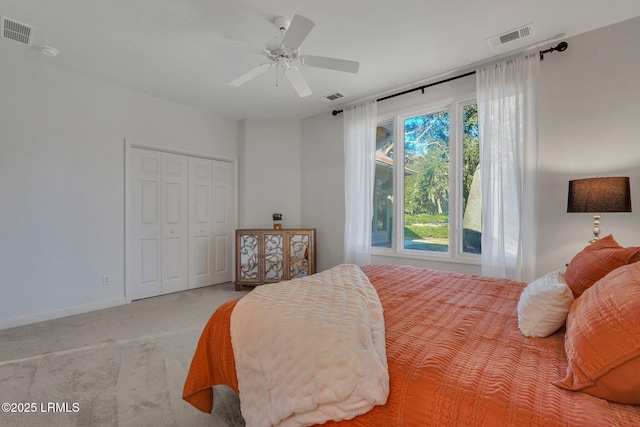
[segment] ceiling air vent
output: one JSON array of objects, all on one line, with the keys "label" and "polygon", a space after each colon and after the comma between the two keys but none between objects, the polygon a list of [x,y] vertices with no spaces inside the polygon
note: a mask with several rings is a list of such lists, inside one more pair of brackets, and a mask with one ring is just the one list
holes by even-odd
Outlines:
[{"label": "ceiling air vent", "polygon": [[32,27],[16,21],[6,17],[2,17],[1,21],[1,25],[2,37],[8,39],[13,40],[30,46],[30,39],[32,32]]},{"label": "ceiling air vent", "polygon": [[324,99],[328,101],[334,101],[341,98],[345,97],[345,94],[344,94],[340,92],[336,92],[336,93],[326,96]]},{"label": "ceiling air vent", "polygon": [[486,40],[488,45],[492,48],[497,47],[504,44],[530,35],[532,31],[532,23],[522,27],[502,34],[494,37],[492,37]]}]

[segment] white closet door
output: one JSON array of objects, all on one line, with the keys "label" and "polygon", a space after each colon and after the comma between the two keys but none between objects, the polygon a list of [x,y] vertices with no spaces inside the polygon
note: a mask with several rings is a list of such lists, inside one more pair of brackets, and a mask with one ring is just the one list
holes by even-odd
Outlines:
[{"label": "white closet door", "polygon": [[188,218],[187,214],[188,206],[187,202],[188,192],[188,160],[186,156],[167,153],[162,153],[162,258],[162,294],[170,293],[188,289]]},{"label": "white closet door", "polygon": [[193,288],[211,285],[213,283],[212,272],[211,227],[212,216],[211,209],[212,187],[212,161],[208,159],[189,157],[189,288]]},{"label": "white closet door", "polygon": [[234,210],[234,177],[233,164],[229,162],[212,160],[213,170],[212,236],[213,256],[213,283],[216,284],[231,281],[232,277],[232,241],[234,234],[234,224],[233,220]]},{"label": "white closet door", "polygon": [[132,148],[130,162],[130,194],[129,213],[127,259],[127,300],[133,300],[161,294],[162,273],[161,268],[161,189],[162,185],[161,176],[161,154],[155,151]]},{"label": "white closet door", "polygon": [[129,194],[127,202],[127,250],[126,267],[127,275],[126,296],[128,301],[219,283],[227,282],[232,279],[232,249],[235,223],[234,180],[234,163],[162,152],[149,149],[131,147],[130,152],[127,183]]}]

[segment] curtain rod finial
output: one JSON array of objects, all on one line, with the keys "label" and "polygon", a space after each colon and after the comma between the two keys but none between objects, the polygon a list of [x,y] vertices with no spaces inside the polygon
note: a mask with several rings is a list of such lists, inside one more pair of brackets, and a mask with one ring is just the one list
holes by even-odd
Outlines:
[{"label": "curtain rod finial", "polygon": [[568,43],[563,41],[564,42],[560,42],[557,46],[544,50],[540,51],[540,60],[544,60],[544,54],[554,52],[554,51],[563,52],[568,48]]}]

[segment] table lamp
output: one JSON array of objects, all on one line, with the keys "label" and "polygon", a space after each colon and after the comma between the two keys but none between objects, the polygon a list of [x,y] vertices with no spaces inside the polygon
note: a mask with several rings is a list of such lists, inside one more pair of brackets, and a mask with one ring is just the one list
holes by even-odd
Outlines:
[{"label": "table lamp", "polygon": [[599,239],[600,229],[600,213],[609,212],[631,212],[631,202],[629,177],[596,177],[569,181],[568,199],[567,212],[585,212],[594,213],[594,227],[593,232],[594,236],[591,243]]}]

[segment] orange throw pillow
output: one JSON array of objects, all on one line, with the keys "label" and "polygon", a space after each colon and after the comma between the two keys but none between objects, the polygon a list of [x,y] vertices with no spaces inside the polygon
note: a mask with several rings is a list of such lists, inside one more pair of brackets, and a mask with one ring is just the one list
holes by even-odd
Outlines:
[{"label": "orange throw pillow", "polygon": [[633,260],[637,259],[636,255],[640,252],[640,247],[631,247],[625,248],[619,245],[614,239],[612,235],[609,235],[587,246],[573,258],[567,267],[565,274],[565,279],[575,298],[577,298],[587,289],[610,272],[617,268],[630,263]]},{"label": "orange throw pillow", "polygon": [[572,304],[567,320],[565,338],[565,346],[568,362],[566,378],[554,384],[567,390],[579,391],[614,402],[626,404],[640,404],[640,263],[634,263],[617,269],[599,281]]}]

